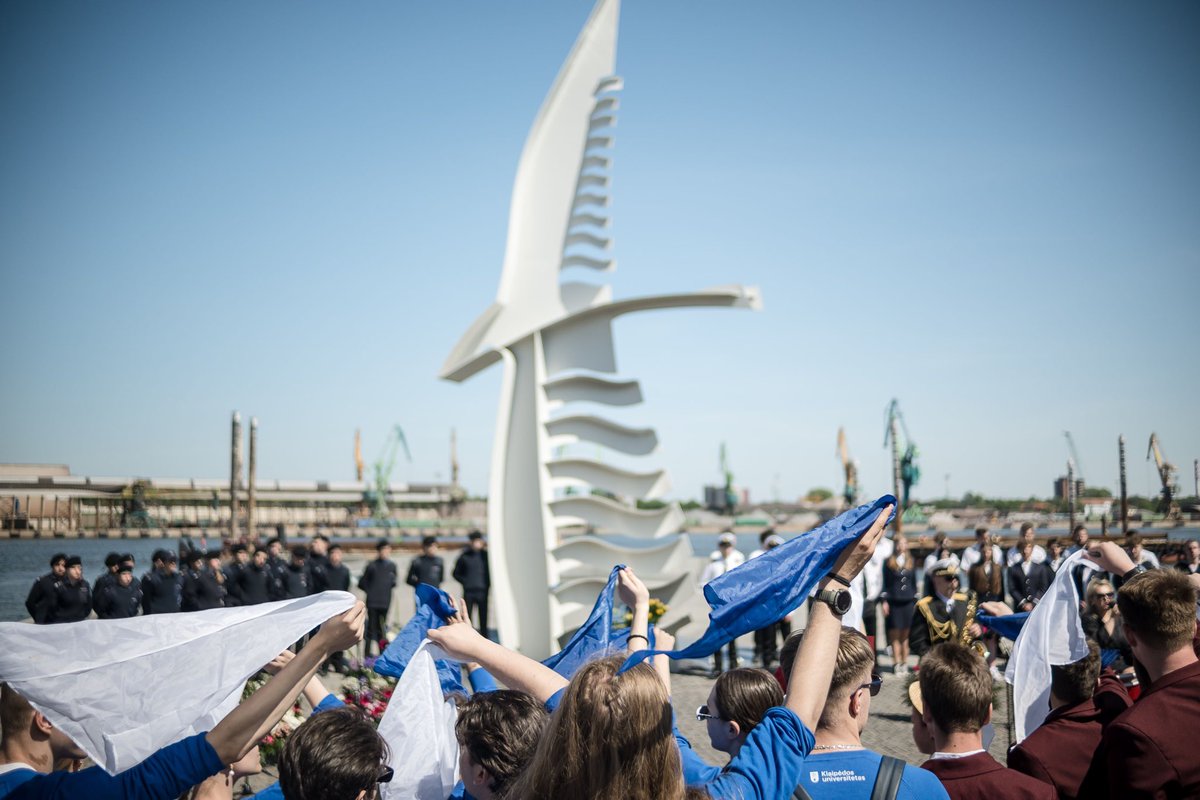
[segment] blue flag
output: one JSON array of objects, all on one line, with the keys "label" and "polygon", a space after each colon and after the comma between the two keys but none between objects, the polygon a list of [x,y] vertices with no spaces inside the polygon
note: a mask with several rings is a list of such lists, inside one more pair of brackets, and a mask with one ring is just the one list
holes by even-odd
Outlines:
[{"label": "blue flag", "polygon": [[[444,623],[444,619],[455,615],[456,611],[451,598],[447,593],[430,585],[422,583],[415,588],[419,607],[414,615],[375,663],[374,670],[379,674],[390,677],[399,678],[430,629],[441,627]],[[436,663],[443,694],[467,694],[461,682],[461,667],[455,662],[439,659]]]},{"label": "blue flag", "polygon": [[977,615],[976,619],[979,624],[985,626],[1005,638],[1015,641],[1027,619],[1030,612],[1020,612],[1015,614],[1000,616],[993,616],[981,613]]},{"label": "blue flag", "polygon": [[[817,582],[831,571],[844,548],[869,529],[877,514],[889,505],[896,506],[896,497],[885,495],[873,502],[847,511],[814,530],[746,562],[705,585],[703,591],[711,610],[709,628],[699,639],[681,650],[661,652],[671,658],[704,658],[737,637],[777,622],[802,604]],[[621,669],[626,670],[659,651],[643,650],[630,655]],[[894,508],[889,522],[895,515]]]},{"label": "blue flag", "polygon": [[[627,648],[629,631],[614,630],[612,623],[615,591],[619,571],[626,565],[617,565],[612,570],[605,586],[600,593],[587,620],[575,632],[562,650],[541,662],[568,680],[585,663],[596,657],[605,655],[611,652],[623,651]],[[652,629],[647,632],[650,639],[648,646],[652,648],[654,634]]]}]

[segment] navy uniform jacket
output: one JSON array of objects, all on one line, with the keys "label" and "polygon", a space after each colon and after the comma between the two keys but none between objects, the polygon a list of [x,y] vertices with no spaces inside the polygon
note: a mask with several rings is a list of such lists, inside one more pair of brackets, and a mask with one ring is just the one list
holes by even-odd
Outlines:
[{"label": "navy uniform jacket", "polygon": [[142,603],[142,592],[138,581],[131,582],[128,587],[123,587],[117,582],[113,581],[106,584],[95,597],[93,601],[95,611],[100,619],[117,619],[137,616]]},{"label": "navy uniform jacket", "polygon": [[217,579],[214,573],[208,567],[197,572],[189,573],[183,588],[183,610],[188,611],[206,610],[225,606],[226,589]]},{"label": "navy uniform jacket", "polygon": [[84,620],[91,614],[91,589],[85,580],[71,581],[65,577],[55,583],[53,589],[53,602],[49,617],[49,621],[53,623],[72,622]]},{"label": "navy uniform jacket", "polygon": [[444,576],[444,560],[438,556],[418,555],[412,560],[407,574],[406,583],[414,587],[420,583],[425,583],[439,588]]},{"label": "navy uniform jacket", "polygon": [[44,575],[35,580],[25,602],[25,607],[35,623],[40,624],[49,623],[53,602],[54,583],[58,580],[52,572]]},{"label": "navy uniform jacket", "polygon": [[328,565],[326,569],[327,583],[327,588],[332,590],[345,591],[349,591],[350,585],[350,570],[343,564],[336,566]]},{"label": "navy uniform jacket", "polygon": [[311,593],[316,594],[324,591],[330,588],[327,573],[329,567],[328,560],[325,556],[318,556],[310,554],[306,563],[306,566],[310,574],[310,589]]},{"label": "navy uniform jacket", "polygon": [[464,592],[486,592],[490,587],[490,571],[486,549],[477,550],[467,547],[457,559],[453,572],[453,578],[462,584]]},{"label": "navy uniform jacket", "polygon": [[[952,598],[954,602],[951,614],[947,612],[945,602],[937,596],[923,598],[917,602],[909,638],[911,652],[920,657],[933,646],[945,641],[955,641],[963,644],[962,630],[974,623],[977,604],[974,593],[969,591],[963,592],[955,592]],[[935,623],[929,623],[929,616],[933,619]]]},{"label": "navy uniform jacket", "polygon": [[366,594],[365,604],[368,608],[387,609],[390,605],[392,592],[397,582],[397,570],[395,565],[391,560],[378,558],[367,565],[357,587]]},{"label": "navy uniform jacket", "polygon": [[253,605],[267,602],[275,597],[273,570],[266,564],[261,568],[251,563],[239,570],[236,578],[237,592],[240,602],[244,605]]},{"label": "navy uniform jacket", "polygon": [[154,568],[142,577],[143,609],[144,614],[167,613],[175,613],[181,611],[183,577],[178,573],[168,575]]},{"label": "navy uniform jacket", "polygon": [[284,570],[280,592],[280,599],[296,599],[310,595],[311,577],[306,565],[297,566],[290,564]]},{"label": "navy uniform jacket", "polygon": [[1044,564],[1031,562],[1029,573],[1025,575],[1021,561],[1007,569],[1007,580],[1009,593],[1013,599],[1014,607],[1027,597],[1038,601],[1052,584],[1054,577],[1054,571]]}]

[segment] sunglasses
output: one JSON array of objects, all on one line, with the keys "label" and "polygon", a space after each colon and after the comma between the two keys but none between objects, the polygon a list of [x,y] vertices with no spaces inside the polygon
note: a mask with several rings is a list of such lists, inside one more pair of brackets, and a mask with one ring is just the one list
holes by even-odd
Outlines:
[{"label": "sunglasses", "polygon": [[870,696],[874,697],[878,695],[882,687],[882,676],[877,673],[872,673],[870,682],[862,684],[857,689],[869,688]]},{"label": "sunglasses", "polygon": [[377,783],[390,783],[394,776],[394,769],[389,766],[384,766],[381,771],[377,779]]},{"label": "sunglasses", "polygon": [[1107,593],[1098,593],[1094,594],[1097,598],[1105,600],[1110,600],[1114,598],[1115,594],[1111,592]]},{"label": "sunglasses", "polygon": [[718,715],[710,713],[708,706],[706,704],[698,706],[696,713],[696,719],[699,721],[704,721],[710,719],[721,719]]}]

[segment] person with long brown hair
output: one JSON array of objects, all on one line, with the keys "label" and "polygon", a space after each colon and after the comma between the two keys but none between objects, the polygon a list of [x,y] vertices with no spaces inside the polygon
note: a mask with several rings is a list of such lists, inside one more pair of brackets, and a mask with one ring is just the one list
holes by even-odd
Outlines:
[{"label": "person with long brown hair", "polygon": [[894,551],[884,564],[884,590],[881,596],[889,640],[891,644],[894,663],[893,674],[904,674],[908,669],[909,641],[916,600],[917,587],[914,560],[910,554],[908,541],[905,536],[898,534],[894,537]]},{"label": "person with long brown hair", "polygon": [[[528,768],[515,783],[509,796],[526,800],[680,800],[700,794],[686,787],[680,764],[680,754],[672,732],[672,710],[667,690],[651,666],[640,664],[621,673],[625,654],[595,660],[578,670],[565,689]],[[829,584],[848,584],[865,566],[880,538],[892,509],[888,506],[877,517],[868,531],[844,549],[832,572],[818,584],[818,601],[811,610],[808,628],[790,675],[791,690],[783,706],[769,709],[721,775],[702,789],[710,798],[756,800],[790,797],[798,782],[804,759],[814,744],[813,731],[823,709],[833,673],[841,627],[840,617],[849,605],[849,597]],[[479,662],[502,682],[546,700],[556,693],[563,680],[543,665],[486,640],[464,625],[449,625],[429,632],[429,637],[453,658]],[[644,637],[635,631],[630,638],[631,648],[645,648]],[[641,623],[639,608],[635,607],[635,625]]]}]

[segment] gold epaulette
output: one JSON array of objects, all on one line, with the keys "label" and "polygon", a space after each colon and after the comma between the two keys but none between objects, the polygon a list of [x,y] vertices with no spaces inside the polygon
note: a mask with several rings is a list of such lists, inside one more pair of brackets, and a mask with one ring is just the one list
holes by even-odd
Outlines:
[{"label": "gold epaulette", "polygon": [[933,597],[931,596],[927,596],[920,599],[917,603],[917,607],[927,606],[932,603]]}]

